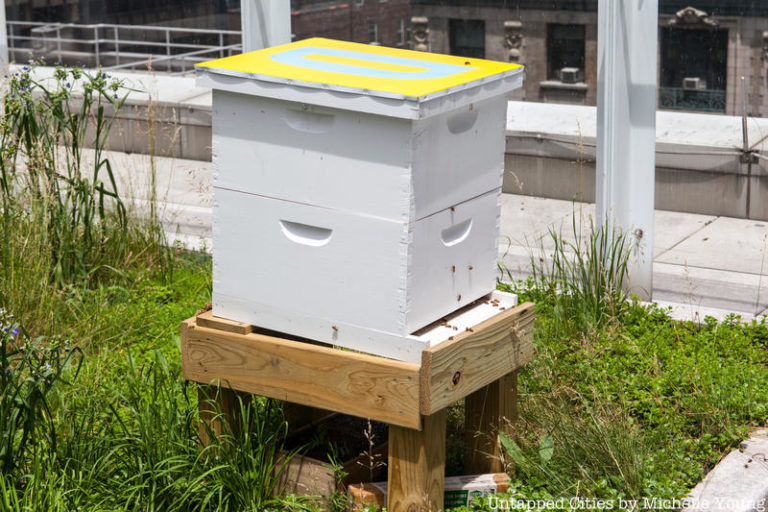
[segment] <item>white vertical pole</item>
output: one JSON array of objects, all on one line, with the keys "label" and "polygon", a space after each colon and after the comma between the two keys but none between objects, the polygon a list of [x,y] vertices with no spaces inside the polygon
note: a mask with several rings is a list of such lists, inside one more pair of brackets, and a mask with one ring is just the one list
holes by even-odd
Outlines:
[{"label": "white vertical pole", "polygon": [[598,0],[598,73],[596,211],[597,222],[606,221],[627,233],[632,244],[629,283],[629,291],[648,301],[652,297],[652,288],[655,163],[655,133],[658,15],[658,0]]},{"label": "white vertical pole", "polygon": [[6,20],[5,4],[4,0],[0,0],[0,69],[6,68],[9,64],[9,57],[7,33]]},{"label": "white vertical pole", "polygon": [[241,0],[241,22],[243,53],[282,44],[291,42],[291,31],[290,2],[286,0]]}]

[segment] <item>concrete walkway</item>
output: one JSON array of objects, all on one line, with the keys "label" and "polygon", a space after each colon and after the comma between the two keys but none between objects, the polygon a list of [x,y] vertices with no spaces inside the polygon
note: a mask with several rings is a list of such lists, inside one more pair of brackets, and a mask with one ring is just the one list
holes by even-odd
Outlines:
[{"label": "concrete walkway", "polygon": [[[673,315],[680,318],[702,319],[705,314],[721,319],[730,313],[739,314],[745,319],[768,313],[768,278],[762,278],[768,271],[768,222],[663,211],[657,211],[654,246],[654,301],[673,308]],[[147,207],[152,173],[154,167],[158,203],[168,231],[172,237],[190,247],[211,250],[211,184],[212,166],[210,162],[164,158],[112,152],[111,158],[119,176],[121,190],[131,197],[139,213]],[[550,228],[563,233],[564,239],[573,240],[572,218],[574,214],[587,226],[594,209],[592,205],[509,194],[504,194],[502,204],[500,258],[513,278],[526,278],[530,272],[530,258],[540,248],[547,250],[553,246],[547,234]]]},{"label": "concrete walkway", "polygon": [[[663,306],[671,306],[675,317],[697,319],[708,315],[721,319],[731,313],[740,314],[744,320],[765,313],[768,306],[768,277],[763,277],[768,271],[768,222],[656,210],[655,218],[653,300]],[[582,234],[586,229],[594,212],[594,205],[516,195],[504,194],[502,202],[501,234],[503,238],[500,244],[501,260],[515,278],[526,278],[530,272],[530,258],[539,248],[550,249],[553,245],[548,232],[552,229],[562,234],[564,239],[573,241],[573,218],[582,219]]]}]

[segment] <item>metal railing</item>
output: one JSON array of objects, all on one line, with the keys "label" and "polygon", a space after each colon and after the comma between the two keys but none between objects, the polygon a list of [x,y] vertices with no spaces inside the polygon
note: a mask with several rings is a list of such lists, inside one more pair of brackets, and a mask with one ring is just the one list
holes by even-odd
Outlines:
[{"label": "metal railing", "polygon": [[68,64],[79,64],[107,69],[144,69],[151,68],[177,73],[191,72],[194,63],[214,58],[228,56],[241,50],[241,31],[138,25],[54,23],[15,21],[7,21],[9,57],[16,61],[25,61],[29,58],[43,58],[48,62]]},{"label": "metal railing", "polygon": [[726,108],[726,93],[724,90],[704,89],[697,90],[669,87],[659,87],[659,108],[696,111],[717,112],[725,112]]}]

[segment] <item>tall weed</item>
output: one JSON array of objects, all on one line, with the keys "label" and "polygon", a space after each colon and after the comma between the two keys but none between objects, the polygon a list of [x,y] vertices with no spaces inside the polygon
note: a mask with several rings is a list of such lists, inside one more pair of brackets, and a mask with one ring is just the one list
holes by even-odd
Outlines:
[{"label": "tall weed", "polygon": [[624,497],[637,498],[643,495],[645,480],[648,475],[646,464],[651,451],[625,406],[606,400],[603,393],[595,391],[586,396],[567,386],[558,386],[546,392],[530,396],[522,403],[520,426],[526,433],[517,443],[505,435],[500,436],[509,462],[514,464],[515,476],[532,485],[546,483],[547,487],[565,495],[577,495],[581,486],[582,492],[600,494],[607,489],[620,489]]},{"label": "tall weed", "polygon": [[533,256],[531,261],[533,281],[539,299],[553,302],[555,314],[566,332],[584,332],[591,329],[598,329],[619,318],[627,309],[628,294],[625,287],[630,253],[630,246],[626,234],[606,221],[601,225],[596,225],[590,217],[587,235],[581,233],[581,218],[575,211],[572,218],[572,228],[573,242],[568,242],[561,232],[550,227],[548,237],[555,247],[550,251],[541,248],[539,257]]},{"label": "tall weed", "polygon": [[52,78],[39,79],[34,67],[28,66],[11,76],[4,94],[0,131],[0,304],[13,309],[32,332],[56,332],[62,317],[73,314],[70,303],[87,289],[104,284],[131,282],[139,274],[158,268],[169,272],[172,261],[161,224],[156,217],[138,219],[132,216],[119,194],[116,176],[107,154],[107,141],[116,116],[128,97],[120,83],[102,72],[90,73],[74,68],[56,68]]},{"label": "tall weed", "polygon": [[[4,238],[8,243],[10,223],[16,215],[32,214],[47,235],[52,280],[60,285],[87,280],[98,267],[99,255],[105,251],[104,240],[110,238],[123,242],[126,219],[126,209],[118,194],[114,172],[105,154],[105,145],[116,113],[126,100],[127,94],[120,98],[117,93],[121,83],[115,80],[109,81],[105,73],[90,74],[78,69],[56,68],[52,85],[34,79],[32,67],[27,66],[10,78],[8,89],[3,98],[3,120],[0,124],[0,143],[3,149],[0,161],[0,189],[4,218]],[[93,158],[85,158],[84,150],[88,144],[93,148]],[[76,99],[72,92],[76,85],[80,92]],[[107,104],[113,113],[107,116]],[[9,257],[3,253],[3,261]]]}]

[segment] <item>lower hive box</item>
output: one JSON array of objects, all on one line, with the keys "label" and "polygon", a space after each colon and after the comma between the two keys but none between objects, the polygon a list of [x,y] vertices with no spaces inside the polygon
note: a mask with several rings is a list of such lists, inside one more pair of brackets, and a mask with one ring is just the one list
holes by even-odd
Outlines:
[{"label": "lower hive box", "polygon": [[419,361],[421,352],[430,343],[411,334],[494,290],[497,273],[497,239],[499,216],[500,189],[494,190],[413,222],[383,219],[218,188],[215,193],[214,232],[213,315],[344,347],[405,361]]}]

